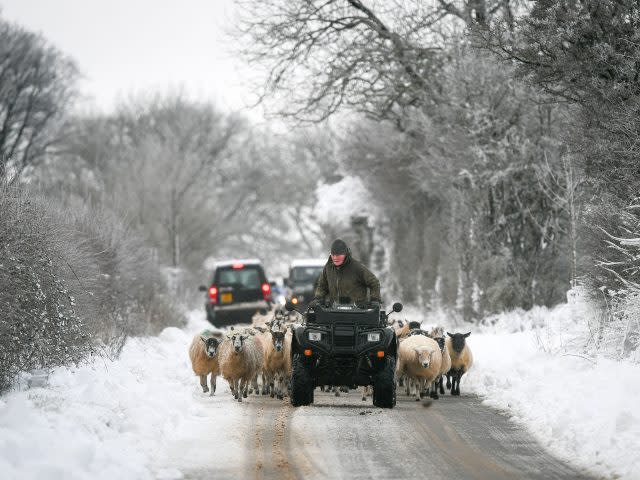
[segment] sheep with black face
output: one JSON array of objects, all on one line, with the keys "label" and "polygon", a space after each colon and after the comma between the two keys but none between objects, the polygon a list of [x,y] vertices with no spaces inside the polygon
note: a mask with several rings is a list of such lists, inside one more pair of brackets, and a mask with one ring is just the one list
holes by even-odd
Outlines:
[{"label": "sheep with black face", "polygon": [[[205,394],[210,391],[211,396],[215,394],[216,386],[216,378],[220,371],[220,367],[218,353],[219,347],[222,341],[222,333],[209,330],[205,330],[199,334],[194,336],[189,349],[189,354],[193,371],[200,379],[200,384]],[[210,381],[211,389],[207,385],[207,376],[211,374]]]},{"label": "sheep with black face", "polygon": [[460,395],[460,379],[473,366],[473,355],[466,341],[471,332],[465,333],[456,333],[452,334],[447,331],[446,347],[448,348],[451,359],[451,367],[447,375],[447,389],[451,389],[451,395]]}]

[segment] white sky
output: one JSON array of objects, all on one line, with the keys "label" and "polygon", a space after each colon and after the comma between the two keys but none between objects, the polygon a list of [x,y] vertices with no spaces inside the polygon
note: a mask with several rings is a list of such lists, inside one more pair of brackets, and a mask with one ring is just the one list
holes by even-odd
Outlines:
[{"label": "white sky", "polygon": [[0,0],[0,14],[5,18],[16,22],[31,30],[38,31],[61,50],[75,59],[83,75],[80,85],[81,90],[86,99],[82,106],[110,111],[119,100],[131,94],[143,94],[181,89],[188,97],[212,100],[225,109],[238,110],[250,104],[252,99],[247,80],[251,70],[240,60],[234,59],[232,43],[224,30],[233,23],[234,0]]}]

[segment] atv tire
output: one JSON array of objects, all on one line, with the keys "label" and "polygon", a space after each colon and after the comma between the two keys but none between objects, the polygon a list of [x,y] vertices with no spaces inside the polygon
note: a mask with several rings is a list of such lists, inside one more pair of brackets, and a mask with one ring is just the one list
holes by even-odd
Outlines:
[{"label": "atv tire", "polygon": [[314,397],[314,390],[313,381],[308,368],[299,354],[295,354],[292,361],[291,390],[290,398],[292,407],[305,406],[313,403]]},{"label": "atv tire", "polygon": [[380,408],[393,408],[396,404],[396,381],[395,374],[396,360],[394,356],[387,356],[385,365],[382,370],[377,373],[373,379],[373,405]]}]

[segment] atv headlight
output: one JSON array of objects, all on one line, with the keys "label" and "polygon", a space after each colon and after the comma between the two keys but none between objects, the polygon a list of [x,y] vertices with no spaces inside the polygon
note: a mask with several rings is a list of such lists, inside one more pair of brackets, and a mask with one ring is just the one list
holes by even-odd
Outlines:
[{"label": "atv headlight", "polygon": [[319,332],[309,332],[308,335],[308,339],[311,341],[321,341],[322,334]]},{"label": "atv headlight", "polygon": [[367,340],[370,342],[379,342],[380,340],[380,333],[378,332],[374,332],[376,333],[368,333],[367,336]]}]

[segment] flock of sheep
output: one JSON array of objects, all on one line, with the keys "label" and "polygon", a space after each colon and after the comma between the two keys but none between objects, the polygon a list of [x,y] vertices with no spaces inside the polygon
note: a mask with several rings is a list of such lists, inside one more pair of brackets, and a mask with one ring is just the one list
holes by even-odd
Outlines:
[{"label": "flock of sheep", "polygon": [[[216,379],[219,374],[228,382],[235,399],[239,402],[253,392],[281,399],[286,395],[291,374],[291,345],[293,325],[300,323],[301,317],[296,313],[277,309],[266,314],[258,313],[253,317],[252,326],[239,329],[231,327],[226,331],[206,330],[194,337],[190,346],[189,353],[194,373],[198,376],[204,393],[214,394],[216,389]],[[420,328],[419,322],[398,322],[393,325],[399,342],[396,377],[399,387],[404,387],[407,395],[413,395],[417,400],[426,395],[435,398],[445,393],[443,376],[447,377],[446,385],[453,395],[460,395],[460,378],[472,367],[473,357],[466,340],[470,333],[445,333],[443,327],[436,327],[428,332]],[[364,387],[362,400],[366,399],[372,387]],[[206,382],[210,375],[210,387]]]},{"label": "flock of sheep", "polygon": [[[204,393],[210,392],[213,396],[216,388],[216,378],[219,374],[228,382],[235,399],[240,402],[251,392],[266,394],[282,399],[286,392],[289,379],[291,375],[291,344],[292,334],[290,326],[300,320],[292,314],[279,310],[265,314],[256,313],[253,318],[252,326],[239,329],[232,327],[226,332],[206,330],[194,337],[189,350],[193,371],[199,378]],[[210,389],[207,384],[207,375],[210,375]]]},{"label": "flock of sheep", "polygon": [[419,322],[410,322],[396,327],[396,333],[399,343],[397,366],[397,381],[399,386],[404,386],[406,395],[414,395],[416,400],[428,394],[431,398],[438,399],[438,392],[444,395],[443,376],[447,377],[447,389],[451,389],[451,395],[460,395],[460,379],[471,367],[473,363],[473,357],[470,347],[466,344],[466,339],[471,333],[447,333],[447,338],[443,328],[438,326],[428,332],[421,329]]}]

